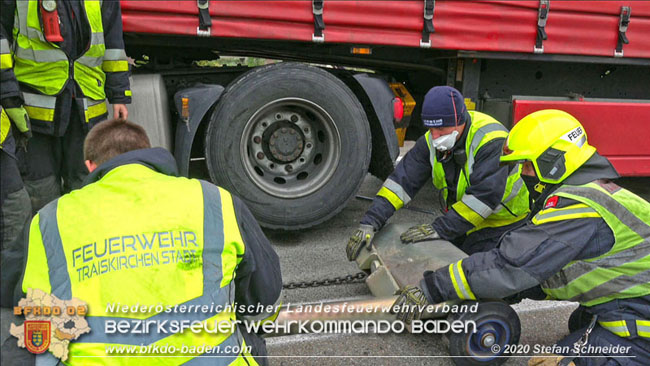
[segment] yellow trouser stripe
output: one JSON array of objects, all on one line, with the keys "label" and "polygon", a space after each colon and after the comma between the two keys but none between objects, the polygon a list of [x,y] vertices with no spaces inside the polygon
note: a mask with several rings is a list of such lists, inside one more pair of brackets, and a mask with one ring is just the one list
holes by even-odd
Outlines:
[{"label": "yellow trouser stripe", "polygon": [[123,60],[117,61],[106,61],[106,60],[102,62],[102,70],[106,72],[121,72],[128,71],[129,69],[128,62]]},{"label": "yellow trouser stripe", "polygon": [[600,325],[616,335],[623,337],[629,337],[630,333],[625,320],[621,320],[619,321],[599,321]]},{"label": "yellow trouser stripe", "polygon": [[102,115],[107,113],[107,106],[105,100],[104,102],[90,106],[88,108],[86,112],[86,119],[87,121],[91,119]]},{"label": "yellow trouser stripe", "polygon": [[11,54],[1,54],[0,57],[0,68],[3,69],[7,69],[12,67],[13,65],[13,59]]},{"label": "yellow trouser stripe", "polygon": [[54,109],[44,108],[26,105],[24,107],[27,112],[30,119],[34,119],[39,120],[51,122],[54,120]]},{"label": "yellow trouser stripe", "polygon": [[377,196],[383,197],[387,199],[393,206],[396,210],[398,210],[403,207],[404,204],[402,200],[394,193],[385,187],[382,187],[377,194]]},{"label": "yellow trouser stripe", "polygon": [[450,265],[449,267],[450,277],[455,290],[457,294],[460,299],[468,299],[475,300],[476,296],[472,292],[468,282],[467,281],[462,268],[462,259],[456,263]]}]

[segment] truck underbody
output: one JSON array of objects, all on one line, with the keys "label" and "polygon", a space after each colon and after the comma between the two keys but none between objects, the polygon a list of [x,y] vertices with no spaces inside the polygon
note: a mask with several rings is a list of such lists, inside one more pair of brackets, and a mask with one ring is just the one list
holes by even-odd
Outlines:
[{"label": "truck underbody", "polygon": [[[436,1],[432,20],[436,31],[427,34],[423,10],[428,1],[374,2],[326,1],[320,15],[326,27],[319,32],[317,1],[208,2],[211,26],[201,30],[200,12],[194,2],[122,2],[127,55],[148,62],[133,73],[158,77],[171,107],[161,100],[157,113],[143,112],[136,115],[170,115],[168,141],[159,144],[173,150],[184,175],[192,169],[205,169],[212,180],[244,198],[264,227],[298,230],[331,219],[354,195],[367,170],[383,179],[392,171],[398,144],[406,130],[406,139],[416,139],[424,132],[419,119],[419,105],[426,91],[434,85],[453,85],[465,95],[468,107],[489,113],[508,127],[533,110],[556,108],[571,112],[585,125],[591,143],[612,161],[622,175],[650,175],[650,149],[645,122],[650,114],[650,37],[650,6],[645,3],[618,1],[596,2],[552,2],[540,49],[539,22],[545,1],[500,1],[486,2]],[[197,60],[215,60],[222,56],[246,56],[283,61],[276,64],[257,67],[204,67]],[[632,17],[623,34],[630,43],[620,43],[620,24],[632,8]],[[407,96],[395,92],[394,84],[404,85]],[[395,100],[403,102],[396,112]],[[411,97],[416,106],[406,104]]]}]

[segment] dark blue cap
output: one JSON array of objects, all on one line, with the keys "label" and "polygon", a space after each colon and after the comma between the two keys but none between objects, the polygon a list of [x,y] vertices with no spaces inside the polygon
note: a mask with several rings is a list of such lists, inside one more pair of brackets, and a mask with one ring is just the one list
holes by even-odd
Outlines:
[{"label": "dark blue cap", "polygon": [[430,89],[424,98],[421,115],[424,126],[428,128],[435,127],[441,127],[456,126],[464,124],[469,116],[464,102],[464,98],[460,92],[453,87],[445,86],[437,86]]}]

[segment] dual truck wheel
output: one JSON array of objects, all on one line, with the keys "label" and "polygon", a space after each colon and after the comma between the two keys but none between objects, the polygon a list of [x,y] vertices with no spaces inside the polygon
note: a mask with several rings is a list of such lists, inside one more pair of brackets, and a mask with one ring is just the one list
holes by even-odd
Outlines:
[{"label": "dual truck wheel", "polygon": [[280,63],[254,69],[235,80],[225,90],[212,115],[206,133],[206,159],[212,181],[226,188],[244,200],[262,226],[277,229],[298,229],[313,226],[336,215],[356,193],[368,169],[371,149],[369,124],[364,111],[357,98],[347,86],[328,72],[315,67],[292,63]]}]

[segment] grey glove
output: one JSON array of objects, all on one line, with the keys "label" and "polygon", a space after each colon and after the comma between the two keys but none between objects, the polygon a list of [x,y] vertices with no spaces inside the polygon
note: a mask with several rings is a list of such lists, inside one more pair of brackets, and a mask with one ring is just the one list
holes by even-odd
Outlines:
[{"label": "grey glove", "polygon": [[439,239],[440,237],[431,224],[421,224],[423,225],[414,226],[410,228],[399,236],[403,243],[406,244],[414,243],[427,240]]},{"label": "grey glove", "polygon": [[346,253],[349,261],[354,261],[358,256],[362,248],[366,246],[369,251],[370,249],[372,240],[374,236],[375,231],[373,226],[369,225],[362,224],[357,230],[349,239],[346,249]]},{"label": "grey glove", "polygon": [[419,287],[408,285],[401,289],[396,300],[391,308],[396,314],[396,319],[402,321],[408,325],[414,320],[420,320],[422,309],[429,304],[423,292]]}]

